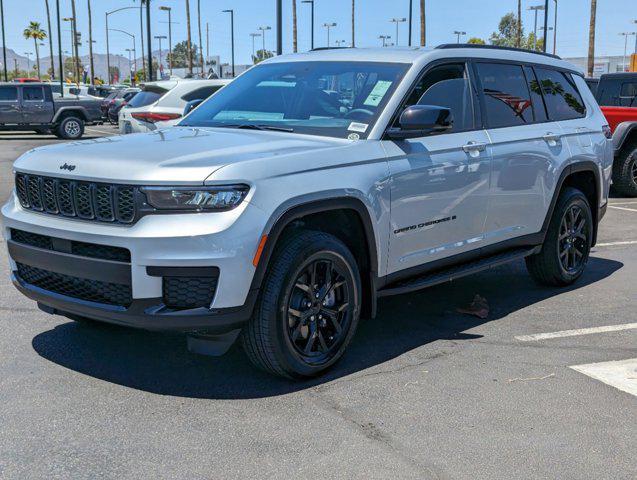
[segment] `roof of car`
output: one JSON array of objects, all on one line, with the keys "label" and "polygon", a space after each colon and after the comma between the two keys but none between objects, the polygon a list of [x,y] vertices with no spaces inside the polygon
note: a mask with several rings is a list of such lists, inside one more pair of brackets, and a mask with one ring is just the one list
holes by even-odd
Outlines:
[{"label": "roof of car", "polygon": [[389,47],[367,48],[341,48],[317,49],[307,52],[279,56],[268,59],[263,63],[271,63],[291,61],[359,61],[393,63],[419,64],[443,58],[456,57],[498,59],[534,63],[545,64],[582,73],[580,69],[556,56],[537,52],[508,48],[501,48],[488,46],[458,45],[447,45],[438,48],[424,47]]},{"label": "roof of car", "polygon": [[609,73],[601,75],[600,79],[637,79],[637,72],[621,72],[617,73]]}]

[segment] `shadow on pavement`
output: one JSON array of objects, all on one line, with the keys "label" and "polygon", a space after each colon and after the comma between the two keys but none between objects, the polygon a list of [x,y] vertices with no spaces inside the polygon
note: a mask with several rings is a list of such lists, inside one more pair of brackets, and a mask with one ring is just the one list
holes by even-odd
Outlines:
[{"label": "shadow on pavement", "polygon": [[[361,322],[353,342],[341,362],[321,378],[296,383],[265,374],[253,368],[238,346],[219,359],[188,353],[183,336],[147,332],[105,325],[83,325],[69,322],[35,336],[31,344],[39,355],[66,368],[110,382],[141,390],[164,395],[217,399],[258,398],[280,395],[323,384],[383,363],[412,350],[441,339],[472,340],[481,336],[461,333],[478,325],[505,317],[510,313],[552,297],[601,281],[624,266],[620,262],[599,258],[591,258],[585,275],[573,286],[561,289],[540,287],[534,284],[526,272],[522,261],[417,293],[384,299],[379,306],[379,314],[375,320]],[[488,299],[491,307],[489,318],[485,320],[456,313],[455,308],[468,304],[477,292]]]}]

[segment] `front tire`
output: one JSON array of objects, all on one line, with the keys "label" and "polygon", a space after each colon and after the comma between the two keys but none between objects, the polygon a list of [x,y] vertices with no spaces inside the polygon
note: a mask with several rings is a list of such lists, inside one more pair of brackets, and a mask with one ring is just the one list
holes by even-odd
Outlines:
[{"label": "front tire", "polygon": [[277,250],[271,262],[255,312],[242,334],[242,344],[249,359],[258,367],[272,374],[297,379],[316,376],[334,365],[342,356],[356,331],[360,314],[361,292],[361,280],[356,260],[347,247],[337,237],[321,232],[300,230],[290,235]]},{"label": "front tire", "polygon": [[574,188],[568,187],[560,194],[552,216],[542,249],[539,253],[526,258],[527,269],[537,283],[550,286],[565,286],[574,283],[583,273],[587,264],[592,243],[593,233],[593,219],[589,203],[585,195],[580,191]]},{"label": "front tire", "polygon": [[84,132],[84,121],[80,118],[74,116],[70,116],[63,119],[58,126],[55,131],[56,135],[60,138],[72,140],[78,139],[82,137]]},{"label": "front tire", "polygon": [[612,175],[613,185],[613,190],[622,195],[630,197],[637,197],[637,143],[633,143],[622,150],[614,162]]}]

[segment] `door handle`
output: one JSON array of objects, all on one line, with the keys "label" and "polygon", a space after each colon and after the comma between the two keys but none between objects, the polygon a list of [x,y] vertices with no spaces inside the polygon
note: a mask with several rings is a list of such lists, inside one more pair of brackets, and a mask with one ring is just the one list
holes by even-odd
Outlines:
[{"label": "door handle", "polygon": [[487,144],[473,141],[471,141],[462,147],[462,148],[464,152],[469,153],[477,153],[485,151],[486,149]]},{"label": "door handle", "polygon": [[542,137],[550,146],[555,146],[560,140],[561,136],[559,134],[551,133],[553,132],[549,132]]}]

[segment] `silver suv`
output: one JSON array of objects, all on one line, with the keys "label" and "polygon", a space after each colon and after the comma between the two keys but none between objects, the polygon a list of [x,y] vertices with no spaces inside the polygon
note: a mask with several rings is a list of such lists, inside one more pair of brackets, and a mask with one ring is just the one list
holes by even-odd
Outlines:
[{"label": "silver suv", "polygon": [[584,271],[607,201],[613,156],[608,126],[580,72],[555,56],[491,47],[444,45],[435,49],[337,49],[273,58],[249,70],[189,114],[175,127],[146,134],[106,138],[46,147],[28,152],[15,162],[15,193],[1,210],[14,285],[44,311],[83,321],[90,319],[146,329],[184,331],[191,351],[222,355],[239,337],[249,358],[261,368],[278,375],[301,378],[319,374],[341,358],[361,319],[375,316],[377,298],[414,291],[524,257],[532,277],[544,285],[561,286],[573,283]]}]

